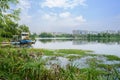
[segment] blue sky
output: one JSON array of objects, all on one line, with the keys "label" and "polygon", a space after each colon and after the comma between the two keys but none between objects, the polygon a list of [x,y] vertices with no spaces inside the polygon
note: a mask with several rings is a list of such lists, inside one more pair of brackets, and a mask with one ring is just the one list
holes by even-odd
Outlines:
[{"label": "blue sky", "polygon": [[20,17],[21,19],[19,23],[28,25],[31,31],[31,32],[35,32],[39,33],[47,31],[50,32],[67,32],[71,33],[73,29],[74,31],[75,29],[84,30],[95,31],[112,30],[120,30],[120,0],[20,0],[20,2],[17,6],[21,8],[21,12]]}]

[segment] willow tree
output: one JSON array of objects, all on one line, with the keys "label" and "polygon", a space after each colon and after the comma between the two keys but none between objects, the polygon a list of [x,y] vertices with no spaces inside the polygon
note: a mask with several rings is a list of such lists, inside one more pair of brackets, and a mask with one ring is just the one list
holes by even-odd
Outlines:
[{"label": "willow tree", "polygon": [[20,9],[13,9],[12,10],[11,5],[16,5],[18,2],[18,0],[0,0],[0,22],[2,23],[6,23],[6,18],[12,20],[18,20],[19,19],[18,16],[20,11],[18,10]]},{"label": "willow tree", "polygon": [[0,38],[1,36],[4,37],[12,37],[12,35],[18,35],[22,32],[24,31],[25,32],[30,32],[29,29],[29,27],[25,25],[19,25],[18,22],[20,20],[19,16],[20,12],[20,9],[15,6],[19,3],[19,0],[0,0]]},{"label": "willow tree", "polygon": [[18,2],[18,0],[0,0],[0,31],[1,29],[0,35],[4,37],[5,36],[11,36],[17,32],[18,23],[16,22],[20,19],[19,18],[20,9],[16,9],[14,8],[12,9],[13,4],[15,6]]}]

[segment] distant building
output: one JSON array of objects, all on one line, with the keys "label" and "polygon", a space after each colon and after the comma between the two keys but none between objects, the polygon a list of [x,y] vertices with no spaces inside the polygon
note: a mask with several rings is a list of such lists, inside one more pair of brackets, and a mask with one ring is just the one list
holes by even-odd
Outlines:
[{"label": "distant building", "polygon": [[95,31],[91,31],[83,30],[74,30],[72,31],[73,35],[83,35],[92,34],[96,34],[97,35],[99,33],[103,33],[114,34],[118,34],[116,33],[120,34],[120,31],[108,30],[99,32]]},{"label": "distant building", "polygon": [[98,34],[98,32],[96,31],[89,31],[88,34]]},{"label": "distant building", "polygon": [[73,35],[81,35],[94,34],[98,34],[98,32],[94,31],[81,30],[73,30]]},{"label": "distant building", "polygon": [[102,31],[102,33],[107,33],[112,34],[116,34],[117,32],[113,30],[105,30],[107,31]]},{"label": "distant building", "polygon": [[86,30],[73,30],[73,35],[84,35],[90,33]]},{"label": "distant building", "polygon": [[51,32],[52,35],[58,35],[65,34],[63,32]]},{"label": "distant building", "polygon": [[70,33],[58,32],[51,32],[51,34],[55,36],[58,35],[66,34],[70,34]]}]

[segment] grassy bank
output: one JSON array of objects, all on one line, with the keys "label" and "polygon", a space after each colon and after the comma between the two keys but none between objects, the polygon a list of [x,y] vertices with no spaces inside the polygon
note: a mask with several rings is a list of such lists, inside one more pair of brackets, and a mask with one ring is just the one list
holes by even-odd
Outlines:
[{"label": "grassy bank", "polygon": [[[0,48],[0,79],[3,80],[119,80],[120,78],[120,70],[117,69],[120,69],[120,64],[106,64],[100,63],[102,62],[95,57],[97,56],[101,56],[106,58],[111,61],[111,60],[115,60],[120,61],[120,58],[115,56],[98,55],[94,54],[90,54],[88,53],[92,51],[87,51],[70,49],[66,50],[67,49],[57,50],[52,50],[38,49],[34,49],[16,48],[11,48],[7,47],[9,48]],[[80,68],[75,65],[69,64],[67,64],[65,68],[63,68],[58,64],[51,64],[51,65],[48,69],[48,66],[46,66],[48,61],[53,60],[59,57],[61,57],[67,59],[69,60],[67,61],[73,61],[79,59],[87,57],[85,56],[94,57],[92,58],[87,59],[87,63],[85,64],[89,64],[89,67],[85,68]],[[43,58],[43,57],[47,57],[48,58]]]}]

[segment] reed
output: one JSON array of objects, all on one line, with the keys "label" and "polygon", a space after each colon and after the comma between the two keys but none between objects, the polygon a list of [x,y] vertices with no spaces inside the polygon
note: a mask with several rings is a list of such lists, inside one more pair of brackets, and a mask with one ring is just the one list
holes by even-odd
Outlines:
[{"label": "reed", "polygon": [[71,50],[53,50],[35,49],[17,48],[1,48],[0,51],[0,79],[3,80],[119,80],[120,78],[120,71],[118,70],[119,64],[116,68],[116,66],[108,65],[101,65],[96,62],[97,60],[95,59],[89,60],[90,67],[88,68],[86,68],[80,69],[73,65],[67,65],[65,69],[60,67],[59,65],[55,64],[53,64],[49,70],[46,66],[46,60],[43,60],[42,57],[44,55],[48,55],[53,56],[51,55],[55,52],[54,51],[61,53],[69,54],[73,54],[73,53],[82,55],[86,54],[85,55],[87,54],[83,51],[77,50],[79,51]]},{"label": "reed", "polygon": [[108,60],[113,60],[120,61],[120,57],[119,57],[112,55],[105,55],[103,56],[107,57]]}]

